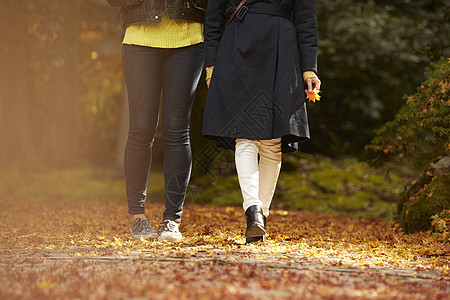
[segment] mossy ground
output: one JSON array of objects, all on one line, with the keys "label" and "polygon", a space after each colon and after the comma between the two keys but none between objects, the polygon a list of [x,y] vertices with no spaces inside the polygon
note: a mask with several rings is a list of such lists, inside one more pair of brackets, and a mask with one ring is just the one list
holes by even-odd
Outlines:
[{"label": "mossy ground", "polygon": [[[366,164],[352,159],[334,160],[324,157],[297,153],[283,156],[282,170],[272,205],[272,209],[304,210],[337,214],[351,214],[364,217],[381,217],[392,218],[395,213],[395,204],[406,180],[394,175],[390,175],[390,181]],[[0,192],[4,197],[25,198],[50,198],[56,201],[77,201],[77,199],[111,201],[126,201],[124,179],[122,170],[95,170],[87,168],[80,168],[56,171],[25,172],[0,172]],[[242,206],[242,197],[237,177],[234,170],[228,170],[225,176],[207,174],[203,176],[193,176],[186,198],[186,204],[211,204],[221,206]],[[164,180],[162,172],[156,170],[150,174],[147,206],[151,206],[153,202],[164,202]]]},{"label": "mossy ground", "polygon": [[[393,217],[395,213],[395,207],[398,197],[402,190],[405,180],[398,176],[392,175],[387,179],[365,163],[350,159],[333,160],[325,157],[300,153],[284,155],[281,173],[272,205],[275,209],[307,210],[337,214],[353,214],[364,217],[376,217],[381,216],[389,218]],[[225,176],[215,176],[207,175],[195,177],[192,182],[192,188],[202,191],[195,200],[200,203],[208,203],[218,205],[242,205],[242,199],[236,174]]]}]

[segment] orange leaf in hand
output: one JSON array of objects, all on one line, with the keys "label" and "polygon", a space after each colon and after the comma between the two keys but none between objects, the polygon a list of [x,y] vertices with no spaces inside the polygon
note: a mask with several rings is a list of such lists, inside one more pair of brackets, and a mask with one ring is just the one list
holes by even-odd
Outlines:
[{"label": "orange leaf in hand", "polygon": [[306,99],[313,102],[318,101],[320,101],[320,97],[321,97],[319,94],[320,92],[321,91],[316,89],[312,91],[305,90],[305,92],[307,95]]}]

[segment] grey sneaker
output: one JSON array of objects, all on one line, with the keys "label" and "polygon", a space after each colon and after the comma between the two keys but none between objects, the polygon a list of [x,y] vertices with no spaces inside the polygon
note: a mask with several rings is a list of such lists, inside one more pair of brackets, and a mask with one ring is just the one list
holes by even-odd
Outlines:
[{"label": "grey sneaker", "polygon": [[159,226],[158,230],[161,229],[161,232],[158,238],[158,241],[162,241],[166,240],[171,241],[175,241],[173,242],[180,241],[182,238],[182,234],[178,231],[179,223],[176,222],[171,220],[165,220],[159,224]]},{"label": "grey sneaker", "polygon": [[158,235],[156,231],[152,227],[147,219],[139,217],[132,222],[130,226],[130,229],[133,239],[138,240],[142,238],[146,240],[150,239],[154,240],[158,238]]}]

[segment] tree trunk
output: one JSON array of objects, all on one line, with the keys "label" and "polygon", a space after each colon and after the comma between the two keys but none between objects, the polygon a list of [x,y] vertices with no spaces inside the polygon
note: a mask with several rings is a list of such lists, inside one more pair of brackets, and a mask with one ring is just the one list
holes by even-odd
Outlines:
[{"label": "tree trunk", "polygon": [[55,47],[52,49],[55,56],[52,62],[56,62],[53,67],[51,74],[49,97],[51,115],[49,116],[50,120],[45,137],[46,145],[42,154],[52,165],[63,166],[73,163],[73,159],[78,156],[77,146],[78,134],[78,128],[77,124],[78,116],[78,109],[77,64],[79,25],[79,17],[80,1],[70,1],[60,6],[60,13],[62,17],[60,19],[62,31],[55,42]]},{"label": "tree trunk", "polygon": [[[26,13],[23,9],[21,1],[9,0],[2,4],[0,16],[0,20],[1,35],[3,40],[0,49],[0,63],[1,67],[0,80],[0,137],[1,141],[0,154],[0,167],[8,167],[20,165],[27,166],[36,161],[36,148],[33,140],[30,122],[31,118],[30,114],[34,100],[31,64],[30,63],[30,48],[27,30]],[[13,29],[9,24],[14,24]]]}]

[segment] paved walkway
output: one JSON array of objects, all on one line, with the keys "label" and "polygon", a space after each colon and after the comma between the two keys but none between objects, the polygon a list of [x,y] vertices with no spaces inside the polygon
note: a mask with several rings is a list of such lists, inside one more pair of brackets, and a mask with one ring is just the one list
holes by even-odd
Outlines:
[{"label": "paved walkway", "polygon": [[[154,294],[141,291],[140,297],[134,297],[125,287],[120,288],[123,296],[105,291],[103,295],[113,298],[128,299],[178,299],[176,290],[180,288],[184,291],[180,299],[218,299],[224,296],[230,299],[405,299],[449,299],[450,295],[450,278],[438,270],[421,270],[417,268],[389,268],[371,265],[362,265],[350,260],[332,259],[319,261],[314,257],[308,257],[298,254],[283,254],[259,253],[245,257],[211,248],[193,246],[182,249],[177,255],[164,257],[155,257],[145,252],[136,251],[123,255],[114,254],[94,255],[79,255],[79,248],[68,251],[41,250],[31,251],[16,250],[0,255],[0,268],[4,275],[25,270],[29,273],[40,274],[61,274],[82,277],[91,280],[104,280],[105,276],[119,280],[130,281],[136,273],[140,273],[158,283]],[[56,282],[44,280],[36,284],[42,292],[56,289]],[[177,283],[173,289],[167,290],[163,288],[165,284],[171,284],[169,273],[176,274]],[[96,287],[91,287],[84,282],[79,288],[94,292]],[[194,247],[197,254],[184,258]],[[247,281],[254,284],[241,285],[240,281]],[[187,281],[179,280],[184,277],[195,278]],[[209,289],[216,291],[221,289],[222,293],[208,292]],[[186,290],[180,287],[184,284],[190,288]],[[75,293],[76,298],[85,294]],[[73,270],[68,273],[63,270]],[[7,278],[2,276],[2,282]]]}]

